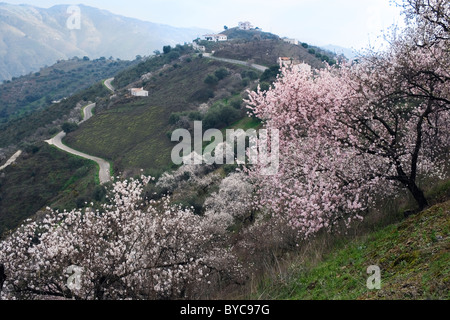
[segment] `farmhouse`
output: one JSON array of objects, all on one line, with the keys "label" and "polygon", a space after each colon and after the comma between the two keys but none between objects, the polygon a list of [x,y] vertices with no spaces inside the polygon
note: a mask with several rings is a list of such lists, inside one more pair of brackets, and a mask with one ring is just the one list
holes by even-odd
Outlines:
[{"label": "farmhouse", "polygon": [[148,97],[149,92],[145,90],[142,89],[144,88],[133,88],[129,90],[131,94],[131,95],[141,97]]},{"label": "farmhouse", "polygon": [[193,49],[196,50],[204,52],[206,51],[206,47],[204,46],[199,45],[195,42],[193,42],[192,45]]},{"label": "farmhouse", "polygon": [[278,63],[283,67],[287,67],[296,66],[302,64],[298,59],[294,59],[290,57],[279,57],[278,59]]},{"label": "farmhouse", "polygon": [[285,57],[279,57],[278,62],[281,66],[287,67],[292,65],[293,63],[293,58]]}]

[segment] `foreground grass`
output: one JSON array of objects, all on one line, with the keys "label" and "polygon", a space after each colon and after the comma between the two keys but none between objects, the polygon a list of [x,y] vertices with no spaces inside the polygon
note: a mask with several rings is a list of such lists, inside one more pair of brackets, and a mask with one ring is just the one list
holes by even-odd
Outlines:
[{"label": "foreground grass", "polygon": [[[449,254],[450,244],[449,238],[450,228],[450,201],[436,205],[425,211],[402,222],[389,226],[362,239],[345,244],[341,244],[340,248],[317,263],[305,261],[292,263],[286,272],[276,278],[265,279],[258,287],[252,298],[261,299],[318,300],[393,299],[450,299],[450,258]],[[366,285],[371,274],[367,274],[367,268],[372,265],[380,266],[381,272],[381,290],[369,290]]]}]

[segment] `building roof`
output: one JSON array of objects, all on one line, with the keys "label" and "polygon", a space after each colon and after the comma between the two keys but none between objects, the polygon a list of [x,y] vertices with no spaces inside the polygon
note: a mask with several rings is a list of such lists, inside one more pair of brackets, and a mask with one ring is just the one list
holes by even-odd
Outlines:
[{"label": "building roof", "polygon": [[226,35],[222,34],[207,34],[203,36],[206,37],[218,37],[222,36],[223,37],[227,37]]},{"label": "building roof", "polygon": [[147,91],[142,88],[131,88],[130,91],[134,92],[138,92]]}]

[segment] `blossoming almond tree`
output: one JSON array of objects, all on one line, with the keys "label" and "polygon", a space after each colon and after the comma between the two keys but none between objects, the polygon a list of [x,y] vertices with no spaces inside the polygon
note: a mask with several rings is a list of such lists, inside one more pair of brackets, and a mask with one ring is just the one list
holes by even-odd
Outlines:
[{"label": "blossoming almond tree", "polygon": [[[415,199],[420,210],[427,206],[428,202],[418,184],[418,175],[443,176],[450,144],[449,129],[449,99],[450,59],[448,38],[443,37],[435,38],[428,46],[419,45],[408,36],[413,32],[424,34],[418,22],[407,34],[394,40],[388,51],[368,55],[352,66],[346,65],[318,71],[310,71],[306,68],[297,67],[285,69],[272,89],[265,92],[250,93],[248,104],[253,113],[265,121],[267,128],[280,130],[280,170],[277,175],[265,177],[260,174],[261,168],[256,164],[249,173],[259,181],[260,198],[258,205],[272,209],[275,213],[287,215],[293,224],[306,236],[334,225],[339,221],[349,222],[360,215],[376,198],[392,192],[398,186],[407,188]],[[442,2],[447,18],[449,13],[448,2]],[[433,26],[426,24],[428,31]]]},{"label": "blossoming almond tree", "polygon": [[219,187],[219,191],[212,194],[205,200],[205,219],[209,221],[210,224],[224,231],[236,221],[243,222],[247,219],[252,223],[253,217],[253,208],[252,204],[253,192],[253,186],[242,171],[232,173],[222,180]]},{"label": "blossoming almond tree", "polygon": [[[115,183],[110,204],[99,211],[50,212],[42,221],[29,221],[21,227],[0,244],[0,262],[4,264],[6,279],[2,296],[9,299],[38,299],[59,297],[77,299],[134,299],[179,298],[194,296],[210,281],[212,273],[223,271],[231,264],[231,270],[236,267],[228,249],[222,249],[216,242],[213,234],[207,233],[201,217],[195,215],[189,210],[184,210],[170,205],[168,199],[158,203],[152,202],[149,207],[143,206],[141,195],[148,178],[143,177],[143,183],[136,180]],[[68,281],[73,271],[79,272],[78,279],[72,278],[76,283]]]}]

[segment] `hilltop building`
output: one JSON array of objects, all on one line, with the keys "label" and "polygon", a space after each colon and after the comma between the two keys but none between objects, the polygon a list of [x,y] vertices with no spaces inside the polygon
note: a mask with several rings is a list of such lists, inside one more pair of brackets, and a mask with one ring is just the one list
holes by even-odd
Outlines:
[{"label": "hilltop building", "polygon": [[249,30],[253,29],[253,25],[250,22],[246,21],[247,22],[239,22],[238,27],[241,30]]}]

